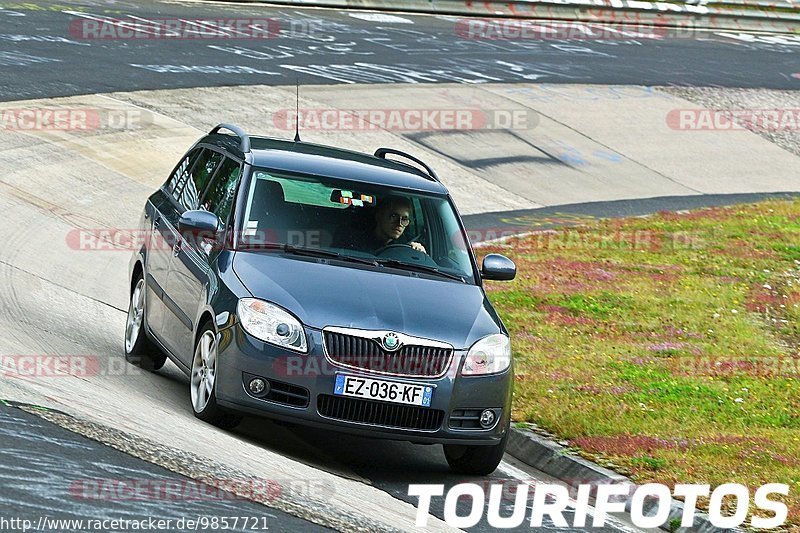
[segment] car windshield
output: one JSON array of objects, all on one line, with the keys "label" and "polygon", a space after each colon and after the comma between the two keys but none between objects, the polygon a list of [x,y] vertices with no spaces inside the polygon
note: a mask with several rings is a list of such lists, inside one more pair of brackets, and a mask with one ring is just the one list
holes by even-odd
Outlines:
[{"label": "car windshield", "polygon": [[446,197],[409,192],[404,190],[320,177],[295,176],[255,168],[248,191],[240,242],[241,248],[295,251],[301,248],[305,254],[317,252],[328,257],[354,258],[380,266],[398,268],[470,281],[474,281],[474,273],[465,238],[454,209]]}]

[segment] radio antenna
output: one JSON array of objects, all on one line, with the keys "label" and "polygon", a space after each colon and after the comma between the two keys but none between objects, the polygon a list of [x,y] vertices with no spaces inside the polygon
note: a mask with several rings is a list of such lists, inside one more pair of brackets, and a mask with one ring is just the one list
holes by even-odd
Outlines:
[{"label": "radio antenna", "polygon": [[299,112],[299,76],[296,80],[296,130],[294,140],[294,142],[301,142],[299,131],[299,123],[300,119]]}]

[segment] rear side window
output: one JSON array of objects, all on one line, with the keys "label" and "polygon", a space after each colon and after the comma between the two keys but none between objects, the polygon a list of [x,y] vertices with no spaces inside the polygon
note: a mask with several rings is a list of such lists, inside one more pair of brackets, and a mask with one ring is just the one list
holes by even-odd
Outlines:
[{"label": "rear side window", "polygon": [[226,223],[231,211],[238,181],[241,174],[241,164],[233,159],[225,158],[219,169],[212,183],[202,207],[207,210],[216,214],[223,223]]},{"label": "rear side window", "polygon": [[224,156],[220,153],[205,148],[203,152],[191,169],[189,178],[186,183],[178,198],[179,203],[187,210],[195,210],[200,208],[200,199]]},{"label": "rear side window", "polygon": [[202,152],[201,148],[196,148],[187,154],[174,171],[170,179],[166,185],[167,192],[177,201],[179,200],[179,195],[183,188],[189,176],[189,172],[199,156]]}]

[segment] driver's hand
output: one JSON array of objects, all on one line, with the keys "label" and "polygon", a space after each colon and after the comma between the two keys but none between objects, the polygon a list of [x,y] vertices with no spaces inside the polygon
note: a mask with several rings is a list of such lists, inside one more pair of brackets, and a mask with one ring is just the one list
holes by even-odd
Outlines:
[{"label": "driver's hand", "polygon": [[411,242],[410,245],[414,250],[427,254],[427,252],[425,248],[422,244],[415,242]]}]

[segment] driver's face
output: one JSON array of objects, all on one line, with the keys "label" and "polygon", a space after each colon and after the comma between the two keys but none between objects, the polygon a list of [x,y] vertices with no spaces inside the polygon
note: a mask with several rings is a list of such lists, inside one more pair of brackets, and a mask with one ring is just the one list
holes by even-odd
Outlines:
[{"label": "driver's face", "polygon": [[400,237],[403,233],[410,220],[410,213],[408,209],[402,206],[390,206],[389,208],[379,212],[377,216],[377,232],[380,237],[389,240],[395,240]]}]

